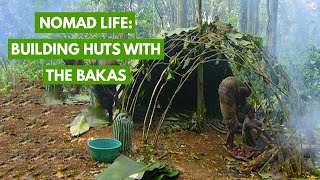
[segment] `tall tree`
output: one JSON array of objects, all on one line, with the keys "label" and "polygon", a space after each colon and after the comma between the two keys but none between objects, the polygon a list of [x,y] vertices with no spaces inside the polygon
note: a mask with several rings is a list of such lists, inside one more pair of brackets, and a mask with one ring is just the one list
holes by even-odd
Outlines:
[{"label": "tall tree", "polygon": [[270,24],[271,28],[271,44],[270,51],[273,56],[276,56],[277,42],[277,27],[278,7],[278,0],[272,0],[271,20]]},{"label": "tall tree", "polygon": [[170,16],[170,30],[173,30],[176,25],[176,13],[174,4],[173,0],[169,0]]},{"label": "tall tree", "polygon": [[196,2],[194,1],[190,1],[191,3],[190,7],[191,9],[191,21],[190,26],[195,26],[196,24],[196,13],[194,13],[194,9],[196,9]]},{"label": "tall tree", "polygon": [[[204,111],[203,107],[204,103],[203,86],[204,82],[203,81],[203,74],[204,68],[203,70],[203,65],[202,63],[198,66],[197,71],[197,110],[197,125],[201,127],[203,123],[204,115]],[[197,16],[199,31],[201,31],[202,23],[202,0],[197,0]],[[200,56],[200,60],[198,61],[203,61],[203,60]]]},{"label": "tall tree", "polygon": [[259,6],[260,0],[247,0],[247,33],[254,35],[256,35],[258,34],[258,30],[259,18],[258,20],[259,14]]},{"label": "tall tree", "polygon": [[247,0],[247,28],[246,32],[250,34],[252,34],[253,30],[252,22],[254,21],[252,21],[253,17],[253,8],[254,4],[253,0]]},{"label": "tall tree", "polygon": [[[267,45],[270,53],[274,56],[278,55],[277,54],[276,50],[277,48],[277,29],[278,5],[278,0],[271,0],[271,2],[270,4],[270,0],[267,0],[267,8],[268,22],[266,35],[267,41]],[[271,12],[270,10],[271,8]]]},{"label": "tall tree", "polygon": [[241,0],[240,12],[240,16],[239,20],[240,28],[241,32],[247,32],[247,0]]},{"label": "tall tree", "polygon": [[155,17],[156,11],[156,4],[154,1],[153,6],[152,21],[153,27],[152,25],[153,29],[152,27],[153,33],[152,34],[154,38],[156,35],[156,23],[157,25]]},{"label": "tall tree", "polygon": [[179,0],[178,3],[178,18],[177,23],[178,21],[178,26],[179,28],[183,28],[187,27],[187,4],[186,0]]},{"label": "tall tree", "polygon": [[252,1],[254,2],[253,9],[253,33],[254,35],[258,35],[259,31],[259,10],[260,0],[254,0],[256,1]]},{"label": "tall tree", "polygon": [[242,0],[241,2],[240,17],[239,22],[240,20],[240,28],[241,32],[250,33],[248,34],[256,35],[258,34],[259,22],[259,8],[260,0]]}]

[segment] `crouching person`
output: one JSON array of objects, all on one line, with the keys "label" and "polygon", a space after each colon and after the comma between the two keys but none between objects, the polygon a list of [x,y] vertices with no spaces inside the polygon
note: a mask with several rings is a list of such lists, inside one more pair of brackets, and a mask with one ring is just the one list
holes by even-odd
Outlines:
[{"label": "crouching person", "polygon": [[248,97],[251,93],[251,88],[249,84],[245,83],[242,82],[234,77],[228,77],[225,79],[220,83],[218,91],[219,95],[220,105],[221,111],[225,125],[226,125],[227,131],[226,145],[230,147],[233,147],[234,145],[233,141],[235,132],[239,126],[239,121],[237,115],[241,106],[241,105],[246,103],[246,97]]},{"label": "crouching person", "polygon": [[[119,89],[119,91],[116,90],[116,85],[90,85],[90,90],[91,104],[96,107],[101,108],[103,108],[107,110],[109,119],[111,121],[113,121],[113,109],[114,103],[117,108],[121,108],[122,105],[120,100],[118,98],[118,93],[123,89]],[[95,65],[119,65],[119,62],[115,60],[90,60],[90,64]]]},{"label": "crouching person", "polygon": [[254,107],[250,106],[252,105],[247,105],[245,109],[247,109],[245,111],[247,115],[244,121],[242,129],[242,135],[243,143],[251,147],[256,147],[260,145],[262,145],[257,142],[260,140],[268,145],[270,145],[274,142],[273,141],[267,132],[262,128],[264,128],[264,124],[256,119],[256,115]]}]

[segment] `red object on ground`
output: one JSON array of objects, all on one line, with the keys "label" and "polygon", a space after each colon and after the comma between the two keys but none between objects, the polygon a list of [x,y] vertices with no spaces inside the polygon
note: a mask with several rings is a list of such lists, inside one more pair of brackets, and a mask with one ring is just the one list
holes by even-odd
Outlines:
[{"label": "red object on ground", "polygon": [[241,146],[237,147],[231,146],[224,146],[227,151],[228,151],[230,155],[237,159],[243,160],[245,161],[249,161],[248,158],[252,157],[253,153],[253,152],[246,148]]}]

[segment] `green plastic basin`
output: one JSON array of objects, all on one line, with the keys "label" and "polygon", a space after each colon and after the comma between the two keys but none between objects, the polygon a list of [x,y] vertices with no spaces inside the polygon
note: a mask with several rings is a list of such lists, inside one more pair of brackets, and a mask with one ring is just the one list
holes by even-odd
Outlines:
[{"label": "green plastic basin", "polygon": [[95,160],[102,162],[113,162],[120,152],[120,148],[122,144],[121,142],[115,139],[107,138],[98,138],[93,140],[92,140],[87,143],[90,149],[90,154],[93,158]]}]

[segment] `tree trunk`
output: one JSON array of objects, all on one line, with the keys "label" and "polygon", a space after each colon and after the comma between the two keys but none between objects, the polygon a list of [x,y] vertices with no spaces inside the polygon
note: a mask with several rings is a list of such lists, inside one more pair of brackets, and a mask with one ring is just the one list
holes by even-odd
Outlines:
[{"label": "tree trunk", "polygon": [[[276,57],[277,41],[277,24],[278,6],[278,0],[267,0],[267,8],[268,22],[266,36],[267,42],[267,46],[269,50],[270,53],[275,57]],[[271,8],[271,13],[270,11]]]},{"label": "tree trunk", "polygon": [[179,0],[178,3],[178,27],[181,28],[186,28],[187,26],[187,4],[186,0]]},{"label": "tree trunk", "polygon": [[259,33],[259,10],[260,0],[256,0],[254,6],[254,10],[252,11],[254,11],[253,15],[254,13],[253,17],[254,15],[253,24],[253,29],[254,27],[253,33],[254,35],[258,35]]},{"label": "tree trunk", "polygon": [[194,13],[194,9],[196,9],[196,3],[193,1],[191,1],[191,5],[192,19],[191,26],[195,26],[196,22],[196,13]]},{"label": "tree trunk", "polygon": [[276,54],[277,44],[277,24],[278,8],[278,0],[272,0],[272,4],[271,19],[270,26],[271,24],[271,46],[270,50],[271,54],[275,57],[277,53]]},{"label": "tree trunk", "polygon": [[170,17],[171,15],[170,20],[171,20],[170,25],[170,30],[176,29],[172,27],[176,27],[176,18],[174,4],[172,0],[169,1],[170,7]]},{"label": "tree trunk", "polygon": [[153,3],[153,9],[152,18],[153,16],[152,20],[153,26],[152,24],[153,29],[152,27],[153,33],[152,32],[153,36],[154,37],[155,37],[156,31],[155,15],[156,14],[155,10],[156,12],[155,7],[155,3]]},{"label": "tree trunk", "polygon": [[247,0],[247,28],[246,32],[250,34],[252,34],[252,29],[253,31],[252,25],[252,21],[253,17],[252,16],[253,4],[252,0]]},{"label": "tree trunk", "polygon": [[270,8],[270,0],[266,0],[266,5],[267,15],[268,21],[267,21],[266,36],[266,44],[270,52],[270,40],[271,28],[270,23],[271,19]]},{"label": "tree trunk", "polygon": [[[204,116],[204,109],[203,107],[204,103],[203,84],[203,64],[200,64],[197,69],[197,116],[196,120],[197,120],[196,124],[201,128],[203,122]],[[197,13],[199,32],[202,26],[202,0],[197,0]],[[199,62],[203,61],[203,60],[200,56]]]},{"label": "tree trunk", "polygon": [[[214,18],[216,10],[215,7],[216,9],[215,1],[212,1],[212,3],[210,3],[210,7],[211,11],[210,14],[207,14],[207,20],[214,21]],[[211,16],[211,19],[209,19],[209,16]]]},{"label": "tree trunk", "polygon": [[240,28],[241,32],[250,34],[254,35],[258,35],[259,23],[259,8],[260,0],[243,0],[241,1],[240,20],[239,18],[240,24]]},{"label": "tree trunk", "polygon": [[259,8],[260,0],[247,0],[247,33],[254,35],[258,35],[259,15]]},{"label": "tree trunk", "polygon": [[240,23],[239,21],[240,27],[241,32],[245,33],[246,31],[247,33],[247,0],[241,0],[240,19],[239,17]]}]

